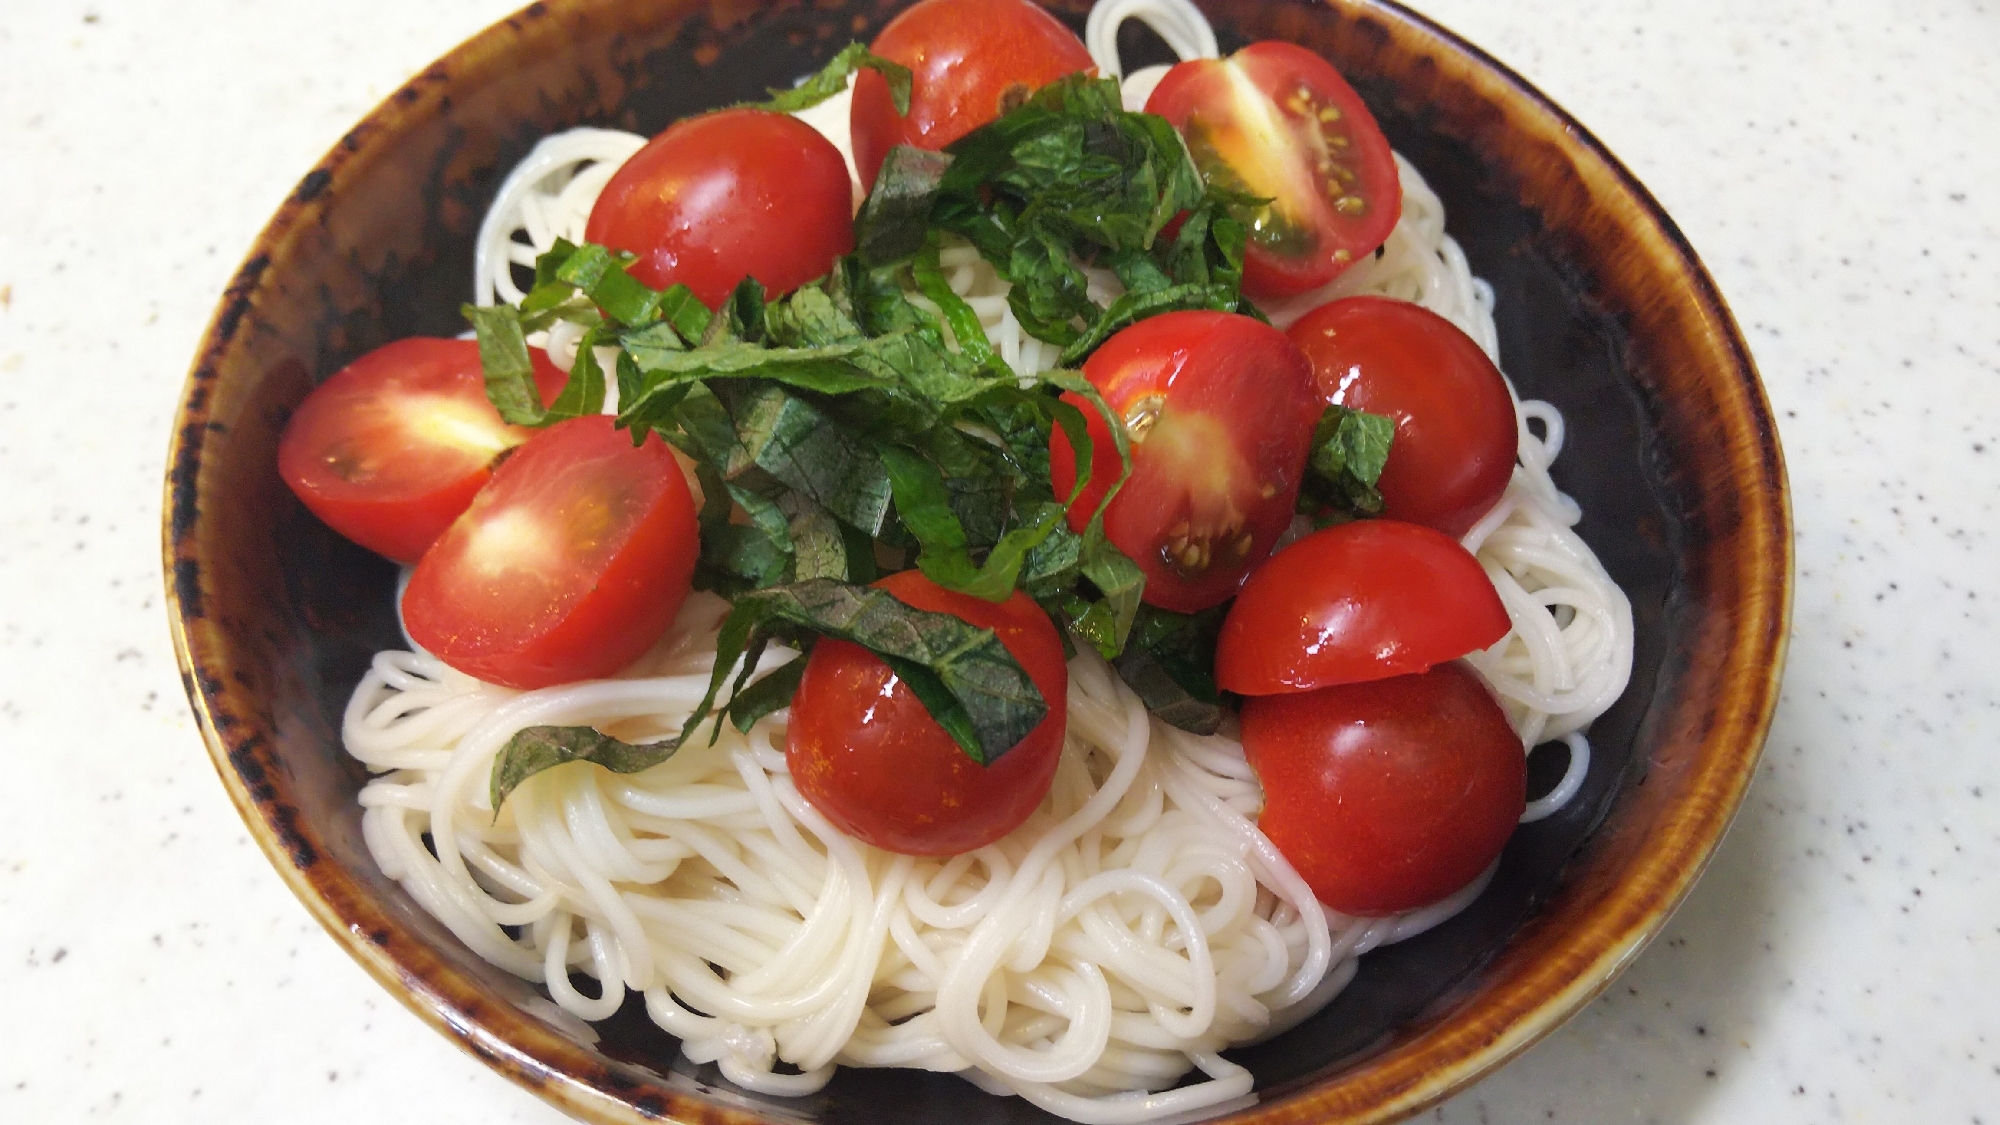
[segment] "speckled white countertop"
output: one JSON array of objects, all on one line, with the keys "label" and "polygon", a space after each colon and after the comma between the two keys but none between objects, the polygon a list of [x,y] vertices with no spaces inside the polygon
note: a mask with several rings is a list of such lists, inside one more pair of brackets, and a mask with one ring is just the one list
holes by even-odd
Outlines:
[{"label": "speckled white countertop", "polygon": [[[1744,0],[1428,0],[1417,5],[1526,75],[1604,140],[1660,198],[1703,255],[1742,322],[1781,422],[1799,530],[1795,626],[1783,700],[1759,777],[1716,862],[1664,934],[1600,1001],[1513,1065],[1436,1111],[1439,1122],[2000,1123],[2000,654],[2000,552],[1993,547],[2000,451],[2000,9],[1988,2]],[[402,79],[508,9],[509,0],[179,0],[14,0],[0,8],[0,926],[0,1122],[557,1122],[558,1116],[425,1028],[339,952],[262,861],[214,778],[181,695],[160,601],[158,496],[169,423],[198,334],[248,242],[305,168]]]}]

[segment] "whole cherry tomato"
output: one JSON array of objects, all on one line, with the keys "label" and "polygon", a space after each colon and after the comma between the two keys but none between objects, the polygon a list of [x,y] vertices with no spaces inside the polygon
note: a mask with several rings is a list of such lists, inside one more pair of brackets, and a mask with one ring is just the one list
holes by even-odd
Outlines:
[{"label": "whole cherry tomato", "polygon": [[[477,344],[468,340],[413,338],[390,343],[357,359],[310,392],[292,414],[278,447],[279,474],[311,512],[346,538],[401,563],[413,563],[473,501],[497,459],[533,436],[535,431],[505,423],[487,398]],[[543,402],[553,401],[567,379],[540,348],[528,350]]]},{"label": "whole cherry tomato", "polygon": [[1031,0],[923,0],[892,19],[870,47],[875,54],[908,67],[914,76],[908,117],[896,113],[886,82],[871,69],[856,75],[850,113],[853,149],[862,184],[871,186],[889,149],[900,143],[936,151],[1016,106],[1034,91],[1063,76],[1094,67],[1088,51],[1074,33]]},{"label": "whole cherry tomato", "polygon": [[[1126,426],[1131,445],[1132,474],[1105,512],[1105,535],[1146,573],[1145,602],[1170,610],[1191,613],[1226,601],[1272,548],[1291,520],[1320,405],[1312,392],[1309,364],[1277,329],[1242,315],[1183,310],[1146,319],[1115,334],[1086,361],[1083,372]],[[1077,395],[1063,396],[1085,412],[1093,441],[1093,477],[1068,517],[1076,529],[1083,530],[1115,476],[1119,457],[1105,421]],[[1057,494],[1066,497],[1076,482],[1075,454],[1059,428],[1051,438],[1050,473]]]},{"label": "whole cherry tomato", "polygon": [[842,155],[825,137],[793,116],[739,107],[678,121],[634,155],[612,176],[593,208],[586,227],[586,240],[638,255],[630,274],[653,289],[684,283],[710,308],[716,308],[745,276],[753,276],[774,294],[787,292],[828,272],[836,258],[853,250],[851,186]]},{"label": "whole cherry tomato", "polygon": [[1216,681],[1223,689],[1246,695],[1291,693],[1418,672],[1494,644],[1512,628],[1506,609],[1478,560],[1453,538],[1419,525],[1375,518],[1319,530],[1279,552],[1248,578],[1222,625],[1216,651]]},{"label": "whole cherry tomato", "polygon": [[1253,214],[1244,265],[1243,289],[1253,297],[1285,297],[1324,285],[1385,241],[1400,215],[1401,191],[1392,149],[1362,101],[1331,64],[1303,46],[1267,40],[1250,45],[1226,59],[1196,59],[1175,65],[1150,95],[1146,111],[1164,116],[1182,130],[1194,159],[1210,183],[1273,200]]},{"label": "whole cherry tomato", "polygon": [[413,640],[453,667],[486,681],[526,689],[610,675],[649,650],[672,622],[689,591],[699,542],[695,510],[686,482],[669,448],[655,435],[639,447],[605,415],[566,420],[543,430],[499,466],[488,485],[416,565],[403,600],[404,621]]},{"label": "whole cherry tomato", "polygon": [[1067,673],[1062,642],[1045,613],[1021,591],[998,604],[940,588],[913,569],[888,576],[875,584],[916,609],[953,614],[976,626],[992,629],[1027,673],[1047,703],[1048,714],[1020,743],[986,766],[977,765],[931,717],[921,702],[881,659],[859,645],[828,639],[816,643],[791,705],[786,747],[787,764],[800,793],[842,832],[887,850],[914,855],[954,855],[985,846],[1022,824],[1049,791],[1066,730]]},{"label": "whole cherry tomato", "polygon": [[1498,501],[1511,476],[1517,455],[1518,425],[1514,404],[1503,376],[1477,343],[1444,318],[1411,303],[1371,295],[1336,300],[1305,315],[1287,333],[1311,362],[1324,401],[1393,418],[1396,432],[1378,486],[1384,498],[1383,516],[1426,525],[1460,538]]},{"label": "whole cherry tomato", "polygon": [[1323,903],[1350,915],[1383,916],[1435,902],[1469,883],[1497,858],[1525,808],[1526,754],[1503,712],[1476,675],[1455,661],[1422,673],[1308,692],[1246,699],[1242,712],[1242,739],[1248,760],[1263,785],[1266,803],[1258,823]]}]

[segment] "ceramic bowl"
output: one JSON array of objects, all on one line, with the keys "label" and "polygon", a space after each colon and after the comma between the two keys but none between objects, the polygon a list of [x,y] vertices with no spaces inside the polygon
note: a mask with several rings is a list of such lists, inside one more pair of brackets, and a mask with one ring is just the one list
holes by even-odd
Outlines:
[{"label": "ceramic bowl", "polygon": [[[1789,610],[1790,532],[1784,472],[1770,410],[1736,326],[1688,244],[1643,188],[1574,120],[1481,52],[1402,8],[1369,0],[1205,2],[1226,48],[1269,37],[1305,44],[1335,62],[1445,201],[1452,231],[1496,293],[1503,364],[1523,393],[1560,406],[1570,434],[1555,477],[1588,513],[1579,530],[1633,601],[1638,645],[1630,689],[1594,729],[1595,762],[1587,789],[1560,814],[1516,833],[1490,889],[1466,912],[1423,937],[1367,955],[1353,984],[1326,1011],[1273,1041],[1234,1054],[1256,1074],[1260,1101],[1230,1121],[1386,1123],[1431,1105],[1522,1050],[1592,998],[1656,933],[1705,865],[1750,781],[1777,694]],[[391,566],[327,532],[289,495],[274,470],[274,447],[290,410],[318,379],[375,345],[410,334],[456,335],[479,218],[505,172],[544,134],[585,123],[655,133],[678,117],[784,86],[852,39],[869,39],[900,3],[854,0],[766,4],[742,0],[560,0],[532,5],[440,59],[354,127],[283,203],[228,289],[194,364],[174,434],[165,510],[165,564],[175,638],[191,703],[222,781],[273,865],[338,942],[417,1014],[509,1078],[589,1121],[1003,1123],[1049,1120],[1019,1099],[993,1098],[948,1075],[844,1070],[822,1093],[792,1102],[750,1096],[684,1059],[634,1004],[594,1028],[564,1015],[536,989],[470,955],[368,859],[355,798],[365,773],[337,744],[341,707],[374,650],[395,644]],[[1157,61],[1159,45],[1128,24],[1126,60]],[[1063,0],[1053,7],[1079,27],[1087,4]]]}]

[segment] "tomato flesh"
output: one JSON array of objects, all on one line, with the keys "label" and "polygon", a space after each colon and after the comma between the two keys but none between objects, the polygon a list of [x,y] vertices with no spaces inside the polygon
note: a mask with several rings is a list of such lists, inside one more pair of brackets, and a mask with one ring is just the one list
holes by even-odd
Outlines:
[{"label": "tomato flesh", "polygon": [[853,250],[851,185],[840,151],[810,126],[788,115],[737,107],[678,121],[634,155],[612,176],[592,210],[586,228],[586,240],[639,256],[629,269],[633,277],[657,290],[684,283],[710,308],[716,308],[746,276],[754,277],[775,296],[828,273],[836,258]]},{"label": "tomato flesh", "polygon": [[[1318,410],[1307,362],[1278,330],[1245,316],[1208,311],[1181,311],[1149,318],[1114,335],[1085,362],[1084,374],[1127,427],[1133,460],[1131,475],[1105,512],[1105,535],[1146,573],[1145,602],[1180,613],[1202,610],[1228,599],[1290,524]],[[1083,531],[1117,473],[1118,455],[1108,426],[1088,403],[1072,393],[1063,396],[1086,414],[1093,443],[1093,477],[1068,516],[1073,527]],[[1050,475],[1058,496],[1067,496],[1076,482],[1075,455],[1060,428],[1051,436]]]},{"label": "tomato flesh", "polygon": [[1349,915],[1383,916],[1430,904],[1469,884],[1497,858],[1525,808],[1526,754],[1499,706],[1475,674],[1456,662],[1421,673],[1303,693],[1247,699],[1242,710],[1242,742],[1266,795],[1259,825],[1325,904]]},{"label": "tomato flesh", "polygon": [[558,422],[522,446],[496,470],[489,484],[416,565],[403,600],[404,620],[412,639],[453,667],[488,682],[528,689],[608,675],[627,666],[655,643],[672,622],[688,592],[698,548],[696,512],[683,475],[664,441],[653,435],[639,448],[604,415]]},{"label": "tomato flesh", "polygon": [[1242,286],[1251,297],[1285,297],[1324,285],[1385,241],[1400,215],[1401,193],[1393,152],[1365,105],[1331,64],[1302,46],[1267,40],[1250,45],[1226,59],[1196,59],[1175,65],[1150,95],[1146,111],[1166,117],[1181,130],[1198,165],[1210,183],[1273,200],[1253,213]]},{"label": "tomato flesh", "polygon": [[1384,499],[1383,516],[1429,526],[1460,538],[1498,502],[1512,474],[1518,447],[1518,418],[1504,377],[1477,343],[1444,318],[1415,304],[1368,295],[1333,301],[1305,315],[1287,333],[1312,363],[1323,400],[1394,419],[1396,433],[1378,487]]},{"label": "tomato flesh", "polygon": [[971,851],[997,840],[1025,821],[1049,791],[1066,730],[1067,672],[1061,640],[1044,612],[1021,591],[1000,604],[939,588],[917,571],[903,571],[875,583],[901,601],[921,610],[950,613],[995,633],[1028,674],[1048,705],[1048,714],[1021,742],[986,767],[973,762],[883,661],[861,646],[829,638],[816,643],[791,706],[786,745],[787,764],[802,795],[842,832],[886,850],[913,855],[952,855]]},{"label": "tomato flesh", "polygon": [[[311,512],[346,538],[400,563],[413,563],[471,503],[499,457],[529,439],[535,431],[505,423],[487,398],[477,345],[467,340],[412,338],[390,343],[357,359],[310,392],[292,414],[278,447],[279,474]],[[567,379],[540,348],[528,350],[543,402],[552,401]]]},{"label": "tomato flesh", "polygon": [[1084,44],[1068,28],[1031,0],[924,0],[901,13],[881,31],[870,49],[876,54],[910,68],[914,77],[908,117],[896,113],[886,82],[871,69],[856,75],[850,113],[851,137],[862,184],[871,186],[889,149],[899,143],[936,151],[1007,112],[1034,91],[1068,74],[1092,69],[1094,64]]},{"label": "tomato flesh", "polygon": [[1223,623],[1216,648],[1216,682],[1225,690],[1252,696],[1305,691],[1419,672],[1498,642],[1512,628],[1506,609],[1478,560],[1457,541],[1431,528],[1374,518],[1320,530],[1278,552],[1246,582]]}]

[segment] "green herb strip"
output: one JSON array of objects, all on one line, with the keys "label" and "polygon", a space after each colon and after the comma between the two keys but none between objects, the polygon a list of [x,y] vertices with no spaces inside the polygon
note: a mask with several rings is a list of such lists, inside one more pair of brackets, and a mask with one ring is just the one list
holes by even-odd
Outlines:
[{"label": "green herb strip", "polygon": [[[718,663],[707,694],[678,735],[666,740],[631,745],[588,726],[534,726],[519,731],[501,748],[489,777],[489,795],[496,819],[507,798],[522,782],[546,770],[575,761],[590,761],[620,775],[636,773],[657,765],[672,757],[713,713],[712,704],[721,680],[733,664]],[[726,713],[738,731],[746,731],[758,720],[789,705],[808,660],[803,654],[745,687],[740,676]]]},{"label": "green herb strip", "polygon": [[939,307],[961,352],[974,363],[983,365],[992,361],[995,355],[982,324],[973,308],[950,287],[940,264],[941,248],[940,240],[934,232],[925,241],[912,264],[913,275],[921,293]]},{"label": "green herb strip", "polygon": [[1232,311],[1238,300],[1238,291],[1232,286],[1216,284],[1171,284],[1161,288],[1142,291],[1130,291],[1114,300],[1094,324],[1065,349],[1059,361],[1063,367],[1072,367],[1079,364],[1115,333],[1143,319],[1173,311],[1198,310]]},{"label": "green herb strip", "polygon": [[[1105,338],[1138,317],[1176,308],[1247,308],[1240,296],[1241,256],[1246,228],[1232,216],[1248,197],[1206,188],[1176,130],[1162,118],[1123,111],[1115,82],[1072,75],[1037,92],[1024,107],[949,146],[952,161],[939,178],[929,220],[934,227],[963,235],[1011,282],[1010,305],[1026,332],[1067,349],[1064,365],[1077,363]],[[1102,309],[1092,301],[1078,259],[1110,265],[1129,289],[1125,308]],[[1185,214],[1181,233],[1170,242],[1158,239],[1168,222]],[[913,195],[929,185],[919,178],[902,190]]]},{"label": "green herb strip", "polygon": [[496,817],[510,793],[525,780],[548,769],[574,761],[590,761],[620,774],[636,773],[665,761],[681,747],[686,734],[666,741],[636,745],[629,744],[588,727],[533,726],[517,732],[500,751],[490,775],[489,792]]},{"label": "green herb strip", "polygon": [[[1047,716],[1048,705],[1033,682],[991,630],[973,626],[951,614],[917,610],[880,589],[818,579],[750,592],[739,598],[721,630],[716,661],[717,681],[743,652],[757,650],[774,629],[787,625],[861,645],[882,658],[925,704],[930,713],[974,761],[987,765],[1015,746]],[[746,673],[755,664],[746,659]]]},{"label": "green herb strip", "polygon": [[872,189],[855,220],[856,255],[869,266],[881,266],[909,259],[924,246],[929,228],[929,220],[945,171],[953,161],[949,155],[905,145],[893,146],[885,157]]},{"label": "green herb strip", "polygon": [[596,349],[612,335],[604,324],[589,327],[578,341],[575,360],[563,389],[549,406],[548,416],[558,419],[582,417],[602,413],[606,396],[605,374],[597,358]]},{"label": "green herb strip", "polygon": [[462,311],[475,329],[487,395],[504,421],[514,425],[537,426],[552,422],[543,406],[534,376],[518,311],[510,306],[475,307],[468,305]]},{"label": "green herb strip", "polygon": [[912,83],[911,71],[899,64],[872,54],[863,44],[856,42],[843,49],[820,71],[790,90],[769,89],[770,99],[755,107],[782,113],[791,113],[814,106],[842,92],[847,86],[850,77],[857,69],[873,69],[884,78],[897,114],[908,115]]},{"label": "green herb strip", "polygon": [[1142,608],[1126,649],[1114,662],[1114,667],[1152,713],[1174,726],[1200,735],[1215,734],[1223,716],[1220,693],[1213,676],[1214,648],[1227,606],[1219,606],[1190,616],[1148,607]]},{"label": "green herb strip", "polygon": [[1336,404],[1328,406],[1317,423],[1298,502],[1298,511],[1314,516],[1322,526],[1381,514],[1384,500],[1376,486],[1390,452],[1394,434],[1393,418],[1356,411]]},{"label": "green herb strip", "polygon": [[809,655],[803,654],[733,694],[728,709],[728,717],[739,732],[747,732],[759,720],[790,705],[809,660]]}]

